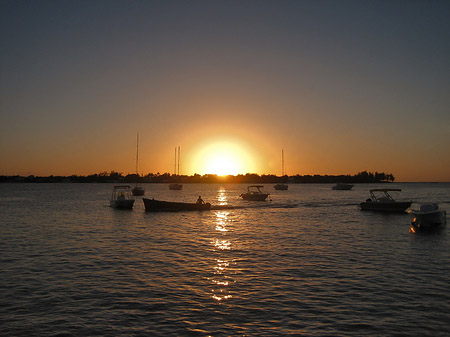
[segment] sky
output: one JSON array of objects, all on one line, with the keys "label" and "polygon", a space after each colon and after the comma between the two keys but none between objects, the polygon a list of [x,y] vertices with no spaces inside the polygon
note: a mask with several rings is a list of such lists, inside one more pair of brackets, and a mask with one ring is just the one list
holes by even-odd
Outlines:
[{"label": "sky", "polygon": [[398,181],[450,181],[450,1],[429,0],[369,1],[332,0],[290,1],[154,1],[76,0],[40,1],[0,0],[0,175],[82,175],[114,171],[126,174],[136,172],[136,137],[139,132],[139,170],[140,174],[174,172],[174,149],[180,145],[180,174],[281,174],[281,150],[287,174],[354,174],[364,171],[392,173]]}]

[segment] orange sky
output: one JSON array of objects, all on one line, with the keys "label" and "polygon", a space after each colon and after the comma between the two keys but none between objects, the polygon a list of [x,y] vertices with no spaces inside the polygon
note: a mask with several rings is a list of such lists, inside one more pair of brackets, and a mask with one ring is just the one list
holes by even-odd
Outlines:
[{"label": "orange sky", "polygon": [[82,4],[70,1],[64,3],[2,2],[0,36],[5,51],[0,56],[0,175],[83,175],[113,170],[126,174],[135,171],[136,132],[140,134],[140,169],[141,173],[173,172],[175,146],[181,146],[181,174],[226,172],[226,168],[242,173],[281,174],[281,148],[285,151],[286,174],[355,174],[363,170],[392,173],[398,181],[450,181],[450,75],[450,39],[449,2],[398,3],[379,2],[363,5],[351,0],[342,5],[332,2],[308,2],[214,3],[198,1],[165,3],[143,2],[94,2]]}]

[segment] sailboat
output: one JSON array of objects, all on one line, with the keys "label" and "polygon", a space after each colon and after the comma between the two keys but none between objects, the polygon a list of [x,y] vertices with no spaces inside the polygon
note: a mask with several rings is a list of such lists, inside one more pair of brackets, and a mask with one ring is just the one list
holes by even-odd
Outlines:
[{"label": "sailboat", "polygon": [[[175,174],[178,178],[179,174],[180,156],[180,148],[178,145],[178,149],[176,146],[175,149],[175,163],[174,168]],[[172,190],[181,190],[183,187],[183,185],[178,183],[173,183],[169,184],[169,189]],[[177,156],[177,150],[178,152],[178,159]]]},{"label": "sailboat", "polygon": [[[288,190],[288,185],[282,183],[280,184],[276,184],[274,187],[275,190]],[[284,160],[284,150],[282,150],[282,176],[283,178],[286,174],[285,175]]]},{"label": "sailboat", "polygon": [[[138,182],[137,182],[135,186],[132,190],[132,195],[135,196],[141,196],[145,194],[145,192],[144,188],[140,186]],[[137,133],[137,141],[136,160],[136,171],[137,179],[139,179],[138,162],[139,164],[139,133]]]}]

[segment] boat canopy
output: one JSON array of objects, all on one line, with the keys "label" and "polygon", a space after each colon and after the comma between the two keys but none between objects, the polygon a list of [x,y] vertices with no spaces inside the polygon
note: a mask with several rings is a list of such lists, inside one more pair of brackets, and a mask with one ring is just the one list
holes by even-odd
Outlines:
[{"label": "boat canopy", "polygon": [[371,189],[370,192],[386,192],[395,191],[399,192],[402,190],[400,189],[385,189],[381,188],[379,189]]}]

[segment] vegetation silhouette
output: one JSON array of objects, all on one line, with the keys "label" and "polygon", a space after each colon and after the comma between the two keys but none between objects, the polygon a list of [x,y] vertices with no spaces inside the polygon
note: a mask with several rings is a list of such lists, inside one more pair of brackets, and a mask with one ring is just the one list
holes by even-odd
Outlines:
[{"label": "vegetation silhouette", "polygon": [[207,174],[203,175],[195,174],[191,176],[166,173],[160,174],[159,172],[155,174],[152,173],[142,176],[135,174],[129,174],[125,175],[120,172],[111,171],[83,176],[74,175],[68,176],[53,176],[41,177],[32,175],[25,177],[17,175],[13,176],[0,176],[0,183],[16,182],[31,183],[130,183],[171,183],[175,182],[184,183],[238,183],[255,184],[286,183],[286,182],[299,184],[316,183],[334,183],[338,182],[347,183],[371,183],[394,182],[395,178],[392,174],[381,173],[377,172],[374,173],[365,171],[352,175],[296,175],[292,176],[260,175],[252,173],[242,174],[236,175],[220,176],[213,174]]}]

